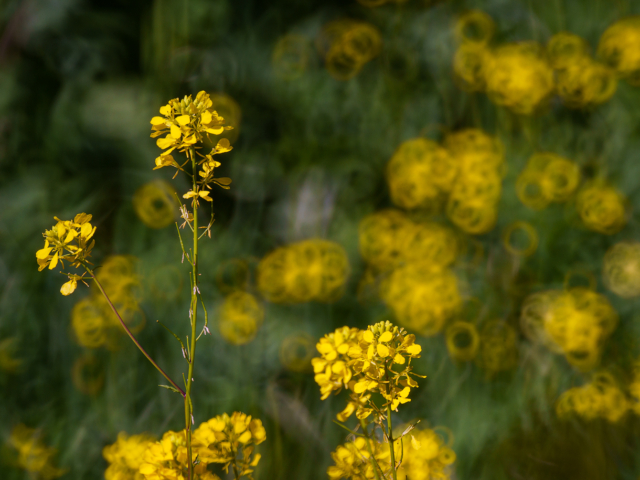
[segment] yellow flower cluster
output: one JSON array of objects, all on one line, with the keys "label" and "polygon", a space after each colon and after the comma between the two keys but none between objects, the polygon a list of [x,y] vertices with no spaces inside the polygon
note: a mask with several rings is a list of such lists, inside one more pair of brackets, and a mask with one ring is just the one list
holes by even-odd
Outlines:
[{"label": "yellow flower cluster", "polygon": [[476,360],[478,366],[486,371],[488,375],[492,375],[498,372],[509,370],[516,366],[518,354],[517,343],[517,334],[514,328],[503,321],[491,321],[484,325],[480,334],[480,338],[478,356]]},{"label": "yellow flower cluster", "polygon": [[27,427],[23,424],[19,424],[13,428],[7,443],[17,454],[16,462],[19,467],[27,471],[32,477],[44,480],[51,480],[61,476],[67,471],[57,468],[54,464],[54,456],[58,453],[56,449],[45,445],[42,440],[40,431]]},{"label": "yellow flower cluster", "polygon": [[551,290],[530,295],[522,305],[521,324],[526,335],[534,341],[544,344],[551,350],[565,355],[569,363],[581,370],[589,370],[595,367],[599,362],[604,342],[617,326],[618,317],[616,312],[604,296],[586,288],[578,287],[563,291]]},{"label": "yellow flower cluster", "polygon": [[559,95],[567,106],[575,108],[599,104],[609,100],[616,90],[617,86],[617,80],[612,70],[605,65],[591,58],[586,41],[574,34],[567,32],[560,32],[552,37],[547,44],[547,54],[549,62],[556,72],[556,88]]},{"label": "yellow flower cluster", "polygon": [[603,274],[604,282],[607,288],[619,296],[625,298],[631,298],[640,296],[640,242],[619,242],[611,247],[605,254],[603,264]]},{"label": "yellow flower cluster", "polygon": [[311,53],[310,42],[306,37],[296,34],[289,34],[282,37],[277,41],[272,54],[272,65],[275,75],[283,80],[292,81],[302,76],[307,69],[310,59]]},{"label": "yellow flower cluster", "polygon": [[367,23],[344,19],[327,23],[321,30],[315,41],[318,52],[323,56],[327,70],[337,80],[346,81],[357,75],[364,65],[380,54],[382,42],[380,33],[374,26]]},{"label": "yellow flower cluster", "polygon": [[178,207],[179,205],[176,198],[174,188],[168,182],[161,180],[155,180],[140,187],[135,193],[133,197],[133,203],[134,211],[143,223],[150,228],[159,229],[163,228],[174,222],[177,217]]},{"label": "yellow flower cluster", "polygon": [[16,373],[20,368],[23,362],[23,361],[15,356],[17,337],[8,337],[0,340],[0,370],[8,374]]},{"label": "yellow flower cluster", "polygon": [[458,166],[458,175],[449,196],[446,207],[446,212],[451,221],[466,233],[479,234],[489,232],[495,225],[497,214],[497,205],[501,197],[504,156],[502,143],[496,138],[490,136],[478,129],[466,129],[446,136],[443,145],[451,154]]},{"label": "yellow flower cluster", "polygon": [[[403,450],[402,463],[398,473],[398,480],[427,480],[436,479],[447,480],[451,479],[452,469],[451,465],[456,461],[456,455],[451,446],[446,444],[440,435],[433,429],[415,429],[411,431],[411,438],[410,445],[403,445]],[[396,442],[396,452],[399,446]]]},{"label": "yellow flower cluster", "polygon": [[576,208],[585,226],[589,229],[599,233],[610,235],[619,232],[625,225],[627,221],[626,214],[626,198],[618,191],[614,187],[607,185],[600,181],[596,181],[584,185],[579,191],[576,198]]},{"label": "yellow flower cluster", "polygon": [[[55,268],[59,261],[64,270],[64,260],[69,261],[72,266],[77,268],[89,263],[87,259],[90,255],[95,242],[92,238],[96,229],[90,222],[92,215],[82,213],[75,216],[74,220],[64,221],[54,217],[57,222],[51,229],[44,232],[45,243],[44,247],[36,252],[36,258],[40,271],[47,267],[51,270]],[[82,276],[67,273],[69,280],[62,287],[60,292],[64,295],[69,295],[76,289],[78,280],[82,280]]]},{"label": "yellow flower cluster", "polygon": [[432,212],[437,211],[442,203],[446,203],[446,212],[451,221],[467,233],[476,234],[484,233],[493,228],[497,215],[497,204],[500,198],[504,157],[502,144],[496,139],[477,129],[466,129],[446,136],[442,146],[430,140],[418,138],[404,142],[394,154],[387,166],[386,174],[392,200],[398,206],[408,209],[420,208]]},{"label": "yellow flower cluster", "polygon": [[[97,270],[96,277],[105,290],[127,326],[134,333],[141,331],[145,324],[145,317],[139,306],[140,296],[140,278],[135,272],[136,258],[129,256],[116,255],[107,258],[101,268]],[[81,300],[73,307],[71,317],[71,324],[77,340],[83,346],[90,348],[97,348],[103,345],[110,349],[116,349],[122,333],[120,323],[100,291],[94,288],[91,295]]]},{"label": "yellow flower cluster", "polygon": [[[150,443],[144,451],[138,470],[142,478],[146,480],[183,480],[188,479],[188,467],[189,463],[185,429],[179,432],[169,431],[164,434],[160,441]],[[206,462],[200,461],[193,468],[193,480],[220,480],[217,476],[208,471]],[[195,462],[198,457],[198,444],[193,447],[191,462]]]},{"label": "yellow flower cluster", "polygon": [[216,111],[212,109],[213,103],[209,95],[205,91],[200,91],[194,100],[191,96],[185,96],[182,100],[177,99],[170,100],[168,104],[160,108],[160,116],[156,116],[151,119],[152,131],[151,137],[155,138],[167,133],[166,137],[157,140],[157,145],[165,151],[156,160],[156,168],[167,166],[176,166],[177,164],[170,154],[175,149],[183,152],[201,142],[210,134],[218,135],[233,127],[225,126],[224,118],[218,115]]},{"label": "yellow flower cluster", "polygon": [[202,424],[194,431],[193,436],[194,440],[199,446],[196,450],[199,458],[203,464],[214,463],[223,464],[223,468],[226,473],[232,465],[236,478],[247,476],[252,479],[251,473],[261,458],[260,454],[255,453],[255,447],[266,439],[266,432],[260,420],[239,412],[235,412],[230,416],[226,414],[217,416]]},{"label": "yellow flower cluster", "polygon": [[573,414],[588,420],[599,418],[604,418],[613,423],[618,422],[630,408],[629,402],[625,394],[611,375],[605,371],[595,374],[591,382],[581,387],[570,388],[561,395],[556,404],[556,413],[559,418],[567,418]]},{"label": "yellow flower cluster", "polygon": [[635,15],[625,18],[618,21],[609,27],[601,36],[597,51],[597,55],[620,75],[628,81],[631,85],[640,86],[640,16]]},{"label": "yellow flower cluster", "polygon": [[244,291],[236,290],[225,297],[218,316],[218,324],[219,332],[226,341],[234,345],[242,345],[247,343],[254,339],[256,334],[264,319],[264,310],[261,304],[257,298],[249,293]]},{"label": "yellow flower cluster", "polygon": [[[331,466],[327,469],[327,473],[330,479],[335,480],[346,478],[353,480],[373,480],[376,476],[371,460],[371,454],[365,438],[358,437],[353,440],[337,447],[335,451],[330,454],[335,464]],[[375,461],[385,475],[389,473],[391,467],[389,445],[388,443],[370,442],[371,447]],[[390,478],[384,475],[384,478]]]},{"label": "yellow flower cluster", "polygon": [[279,351],[279,356],[281,364],[290,371],[297,372],[305,372],[311,369],[311,361],[315,354],[314,346],[315,342],[314,338],[307,334],[303,333],[296,333],[286,337],[281,343]]},{"label": "yellow flower cluster", "polygon": [[263,258],[257,268],[257,287],[260,293],[269,301],[275,303],[301,303],[313,301],[332,303],[342,296],[349,271],[349,265],[346,253],[340,245],[334,242],[318,239],[311,239],[278,248]]},{"label": "yellow flower cluster", "polygon": [[367,216],[359,223],[359,245],[362,256],[367,263],[377,271],[385,271],[401,265],[418,261],[425,261],[434,266],[445,267],[453,263],[458,255],[459,243],[454,232],[450,229],[440,224],[433,222],[415,222],[402,212],[394,209],[386,209]]},{"label": "yellow flower cluster", "polygon": [[456,275],[449,269],[434,265],[428,262],[422,261],[407,264],[393,270],[388,277],[383,280],[380,287],[380,294],[385,303],[391,308],[398,322],[403,326],[424,336],[430,336],[435,335],[441,331],[446,321],[458,311],[462,303]]},{"label": "yellow flower cluster", "polygon": [[453,66],[455,77],[461,88],[470,91],[485,91],[493,102],[506,107],[518,115],[530,115],[541,108],[554,91],[554,72],[546,60],[543,47],[535,42],[527,42],[504,44],[494,48],[490,44],[495,31],[495,24],[488,15],[480,11],[470,11],[459,18],[455,30],[459,43],[459,47],[454,56]]},{"label": "yellow flower cluster", "polygon": [[105,480],[143,480],[143,476],[139,471],[143,461],[144,455],[147,449],[155,440],[151,435],[145,434],[133,435],[129,436],[125,432],[121,432],[118,436],[117,440],[114,444],[104,447],[103,452],[103,456],[109,464],[104,474]]},{"label": "yellow flower cluster", "polygon": [[580,171],[578,166],[573,162],[556,154],[549,152],[535,154],[529,158],[527,165],[516,180],[516,192],[522,203],[535,210],[540,210],[544,208],[550,203],[558,203],[567,201],[576,190],[580,180]]},{"label": "yellow flower cluster", "polygon": [[386,172],[391,198],[394,204],[406,209],[420,208],[434,210],[451,189],[458,172],[458,166],[447,150],[434,141],[423,138],[415,138],[402,143],[393,155],[386,167]]},{"label": "yellow flower cluster", "polygon": [[312,360],[316,381],[320,387],[322,401],[333,392],[338,392],[344,388],[351,392],[351,400],[345,409],[337,417],[343,422],[355,411],[358,418],[365,418],[378,409],[370,399],[372,393],[379,393],[386,401],[383,406],[396,410],[399,404],[409,402],[410,389],[419,386],[411,376],[417,375],[412,373],[411,360],[420,356],[421,346],[415,343],[415,336],[387,321],[370,326],[365,330],[342,327],[320,339],[316,347],[321,356]]},{"label": "yellow flower cluster", "polygon": [[484,68],[487,94],[492,101],[498,105],[505,106],[516,114],[525,115],[531,115],[542,107],[551,96],[554,90],[554,73],[546,60],[544,48],[536,42],[522,42],[498,46],[486,56]]},{"label": "yellow flower cluster", "polygon": [[[226,414],[215,417],[200,425],[193,433],[192,456],[194,480],[219,480],[219,478],[208,470],[208,466],[213,463],[221,464],[226,473],[231,465],[237,477],[246,476],[251,479],[253,470],[260,460],[260,455],[255,453],[255,446],[266,440],[266,433],[261,421],[239,412],[234,412],[230,417]],[[103,448],[103,456],[110,464],[105,473],[106,480],[184,480],[188,478],[188,458],[185,429],[179,432],[167,431],[158,442],[146,434],[128,436],[124,431],[119,434],[116,442]]]}]

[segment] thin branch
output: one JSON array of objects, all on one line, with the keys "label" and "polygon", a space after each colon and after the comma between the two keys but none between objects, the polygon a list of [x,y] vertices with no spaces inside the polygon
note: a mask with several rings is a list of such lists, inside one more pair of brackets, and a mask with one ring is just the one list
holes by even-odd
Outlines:
[{"label": "thin branch", "polygon": [[182,396],[186,398],[186,393],[175,383],[149,355],[135,338],[121,317],[100,283],[89,268],[85,266],[85,268],[93,279],[115,314],[126,332],[131,339],[143,354],[162,375],[170,382],[173,387],[177,389]]}]

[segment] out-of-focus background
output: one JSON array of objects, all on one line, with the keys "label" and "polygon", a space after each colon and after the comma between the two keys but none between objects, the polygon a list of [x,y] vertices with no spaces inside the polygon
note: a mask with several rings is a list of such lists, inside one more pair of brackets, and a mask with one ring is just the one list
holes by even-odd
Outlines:
[{"label": "out-of-focus background", "polygon": [[[199,343],[193,396],[197,424],[222,412],[242,411],[262,419],[268,433],[255,479],[325,478],[331,453],[347,434],[332,421],[345,404],[344,394],[322,401],[310,365],[318,338],[344,325],[362,328],[387,318],[415,334],[424,351],[414,370],[427,376],[394,418],[397,425],[421,418],[423,426],[448,428],[457,459],[447,474],[456,479],[636,479],[640,474],[640,376],[636,376],[640,334],[640,233],[637,215],[640,198],[640,18],[640,3],[630,0],[494,0],[174,1],[2,0],[0,14],[0,423],[2,478],[103,478],[107,464],[101,453],[122,432],[160,434],[183,428],[183,404],[175,394],[156,386],[163,381],[121,331],[93,288],[82,286],[68,298],[58,293],[64,278],[54,271],[37,272],[36,256],[45,229],[80,212],[92,213],[97,230],[93,257],[105,284],[142,344],[175,379],[185,370],[179,345],[156,321],[186,335],[189,289],[174,222],[178,219],[172,191],[186,192],[186,181],[153,166],[158,150],[148,122],[168,100],[205,90],[233,130],[225,133],[234,151],[220,156],[220,175],[233,178],[232,189],[214,191],[212,238],[201,241],[201,286],[212,325],[212,336]],[[38,456],[24,444],[38,438]]]}]

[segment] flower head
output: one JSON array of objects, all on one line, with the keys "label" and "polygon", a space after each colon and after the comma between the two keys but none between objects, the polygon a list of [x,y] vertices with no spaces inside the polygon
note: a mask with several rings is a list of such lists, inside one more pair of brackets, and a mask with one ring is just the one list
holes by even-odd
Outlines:
[{"label": "flower head", "polygon": [[320,339],[316,347],[321,356],[311,359],[315,374],[315,381],[319,384],[321,391],[321,399],[324,400],[333,392],[339,392],[344,387],[348,386],[353,376],[353,372],[349,365],[351,359],[348,355],[350,348],[356,345],[357,337],[359,330],[355,328],[342,327]]},{"label": "flower head", "polygon": [[142,474],[139,473],[139,469],[143,461],[145,451],[155,440],[150,435],[142,434],[129,436],[124,432],[120,432],[115,443],[104,447],[103,454],[109,465],[105,472],[105,480],[142,480]]},{"label": "flower head", "polygon": [[198,457],[203,463],[222,463],[225,473],[232,464],[239,475],[251,478],[251,474],[261,458],[260,454],[254,454],[255,446],[266,440],[266,432],[260,420],[240,412],[235,412],[230,416],[226,414],[217,416],[199,426],[193,433],[193,437],[199,446],[197,447]]}]

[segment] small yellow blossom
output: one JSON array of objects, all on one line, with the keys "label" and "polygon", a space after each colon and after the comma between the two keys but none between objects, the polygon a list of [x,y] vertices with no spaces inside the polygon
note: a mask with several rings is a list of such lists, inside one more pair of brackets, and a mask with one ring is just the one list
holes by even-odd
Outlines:
[{"label": "small yellow blossom", "polygon": [[235,412],[230,416],[226,414],[217,416],[202,424],[194,431],[193,437],[199,446],[197,447],[198,457],[203,463],[222,463],[225,473],[232,465],[236,476],[245,476],[252,478],[251,474],[261,458],[260,454],[254,453],[255,447],[266,439],[266,432],[260,420],[240,412]]},{"label": "small yellow blossom", "polygon": [[456,461],[456,454],[442,439],[435,430],[429,429],[420,430],[415,428],[412,433],[410,442],[405,442],[403,452],[403,459],[401,467],[398,472],[398,480],[430,480],[436,478],[444,480],[450,479],[452,471],[451,465]]},{"label": "small yellow blossom", "polygon": [[[354,441],[348,442],[337,447],[336,451],[332,452],[331,455],[335,465],[328,467],[327,474],[331,480],[338,480],[342,478],[348,478],[354,480],[373,480],[377,476],[371,461],[371,455],[368,448],[366,440],[362,437],[357,437]],[[387,473],[391,466],[389,449],[388,444],[372,441],[370,444],[373,451],[375,462],[383,473]],[[380,478],[391,478],[386,476],[381,476],[379,471]]]}]

